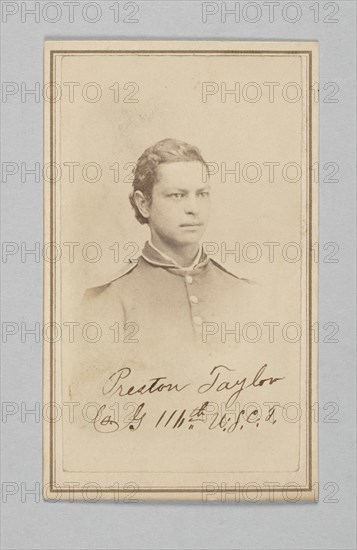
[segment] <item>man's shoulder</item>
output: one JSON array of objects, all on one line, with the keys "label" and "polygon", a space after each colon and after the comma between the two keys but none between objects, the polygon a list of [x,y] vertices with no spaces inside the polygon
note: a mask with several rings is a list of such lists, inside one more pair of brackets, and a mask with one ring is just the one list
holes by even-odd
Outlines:
[{"label": "man's shoulder", "polygon": [[212,267],[216,274],[224,279],[228,279],[232,284],[239,283],[246,285],[253,285],[258,284],[252,279],[239,276],[226,268],[221,264],[214,259],[210,258],[210,263]]},{"label": "man's shoulder", "polygon": [[103,283],[87,289],[84,294],[84,299],[89,300],[94,299],[101,296],[110,294],[110,290],[114,289],[122,282],[127,282],[130,277],[130,274],[132,274],[139,264],[139,262],[130,262],[125,266],[108,281]]}]

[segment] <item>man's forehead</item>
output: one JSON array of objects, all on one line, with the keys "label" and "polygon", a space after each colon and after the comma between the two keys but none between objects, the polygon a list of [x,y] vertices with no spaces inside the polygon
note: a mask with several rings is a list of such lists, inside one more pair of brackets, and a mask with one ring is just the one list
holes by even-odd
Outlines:
[{"label": "man's forehead", "polygon": [[158,168],[158,184],[168,186],[172,186],[185,184],[190,186],[195,185],[206,185],[207,181],[205,165],[198,161],[181,161],[183,162],[163,163]]}]

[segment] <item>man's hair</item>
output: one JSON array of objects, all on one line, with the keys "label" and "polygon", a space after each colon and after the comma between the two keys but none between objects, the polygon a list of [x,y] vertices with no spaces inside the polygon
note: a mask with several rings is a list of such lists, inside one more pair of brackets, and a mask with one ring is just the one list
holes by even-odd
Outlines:
[{"label": "man's hair", "polygon": [[209,174],[208,166],[198,148],[187,143],[176,139],[167,138],[158,142],[145,150],[138,160],[134,173],[133,189],[129,196],[130,202],[135,212],[136,219],[142,224],[148,223],[148,219],[141,214],[136,204],[134,196],[136,191],[141,191],[148,200],[151,202],[153,187],[157,180],[159,166],[164,163],[187,162],[197,161],[201,163]]}]

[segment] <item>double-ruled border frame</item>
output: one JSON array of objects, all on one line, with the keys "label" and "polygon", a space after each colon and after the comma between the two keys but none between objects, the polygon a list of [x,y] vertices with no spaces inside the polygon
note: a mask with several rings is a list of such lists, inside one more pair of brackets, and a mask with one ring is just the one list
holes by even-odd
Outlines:
[{"label": "double-ruled border frame", "polygon": [[[152,55],[199,55],[203,54],[236,55],[306,55],[308,62],[307,96],[308,102],[307,160],[308,174],[307,189],[308,233],[307,244],[308,248],[307,259],[308,276],[307,285],[307,311],[306,324],[309,328],[308,332],[307,379],[307,435],[308,448],[307,475],[308,483],[306,487],[297,487],[303,496],[302,500],[318,500],[317,467],[317,426],[313,424],[312,413],[313,397],[317,397],[317,344],[313,341],[311,328],[317,319],[317,269],[312,260],[312,244],[317,241],[318,191],[313,189],[313,165],[318,159],[317,134],[317,116],[313,109],[312,89],[313,85],[313,75],[317,70],[317,43],[285,43],[294,46],[290,49],[283,50],[284,42],[274,43],[254,43],[266,45],[267,49],[245,49],[243,42],[220,42],[231,49],[215,49],[216,42],[173,42],[178,49],[165,49],[171,42],[143,42],[143,49],[129,49],[130,42],[117,42],[124,49],[95,49],[102,43],[77,41],[76,46],[83,45],[83,49],[66,49],[66,42],[50,42],[46,45],[48,58],[45,58],[45,74],[48,69],[46,65],[49,61],[49,81],[50,89],[49,126],[45,125],[44,143],[49,139],[49,153],[50,171],[49,194],[45,193],[45,242],[54,243],[56,234],[56,186],[54,168],[56,164],[55,141],[55,112],[56,102],[53,93],[55,82],[57,56],[83,54],[109,55],[113,54]],[[44,437],[43,451],[44,467],[44,498],[49,500],[74,499],[83,499],[84,488],[62,487],[56,483],[55,430],[56,422],[52,415],[55,401],[55,383],[56,361],[55,351],[56,287],[56,263],[53,254],[53,247],[50,247],[49,270],[44,265],[44,320],[49,319],[51,332],[49,342],[44,343],[43,356],[44,390],[44,403],[49,390],[50,418],[47,431],[44,423],[43,429]],[[134,491],[145,500],[199,500],[204,493],[202,487],[142,487]],[[264,500],[271,500],[271,494],[278,496],[298,493],[295,484],[293,488],[259,488]],[[102,499],[113,499],[118,495],[118,489],[110,488],[101,488]],[[223,493],[256,493],[257,489],[226,487]],[[85,487],[85,494],[98,494],[98,488],[90,489]],[[208,49],[190,49],[197,44],[204,44]],[[179,49],[183,45],[187,45],[187,49]],[[154,44],[158,49],[152,49]],[[45,135],[48,128],[49,135]],[[63,49],[57,48],[63,45]]]}]

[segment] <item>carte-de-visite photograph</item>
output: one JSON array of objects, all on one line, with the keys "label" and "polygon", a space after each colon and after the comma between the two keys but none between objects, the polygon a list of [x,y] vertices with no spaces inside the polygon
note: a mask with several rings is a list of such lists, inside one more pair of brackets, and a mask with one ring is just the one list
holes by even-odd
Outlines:
[{"label": "carte-de-visite photograph", "polygon": [[[45,186],[44,357],[44,402],[52,404],[48,419],[44,419],[44,499],[89,499],[92,492],[112,501],[120,495],[145,500],[215,500],[224,494],[226,499],[317,501],[317,426],[312,407],[317,400],[318,128],[318,46],[315,42],[145,41],[62,41],[45,43]],[[57,406],[64,413],[55,418]]]}]

